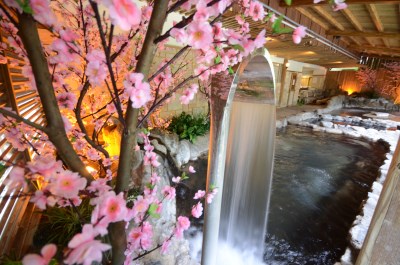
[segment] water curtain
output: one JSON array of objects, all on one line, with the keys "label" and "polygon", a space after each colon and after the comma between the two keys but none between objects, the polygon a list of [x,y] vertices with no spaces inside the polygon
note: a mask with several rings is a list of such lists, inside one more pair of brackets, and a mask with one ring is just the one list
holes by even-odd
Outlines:
[{"label": "water curtain", "polygon": [[202,257],[202,265],[231,264],[261,264],[263,252],[270,193],[274,155],[276,111],[275,106],[275,87],[273,67],[269,54],[265,49],[259,49],[240,64],[234,76],[223,74],[215,75],[212,80],[211,111],[211,126],[207,186],[213,185],[217,187],[219,191],[212,204],[206,205]]}]

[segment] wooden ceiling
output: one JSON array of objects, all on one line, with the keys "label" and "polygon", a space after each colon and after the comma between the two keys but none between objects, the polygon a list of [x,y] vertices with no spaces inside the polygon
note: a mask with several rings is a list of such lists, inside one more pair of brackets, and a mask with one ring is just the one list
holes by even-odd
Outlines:
[{"label": "wooden ceiling", "polygon": [[[400,1],[345,0],[349,8],[334,12],[327,0],[314,5],[313,0],[293,0],[291,6],[287,6],[283,0],[259,0],[272,9],[279,12],[288,18],[306,27],[318,35],[343,48],[361,58],[377,58],[381,61],[400,60]],[[304,39],[299,45],[293,44],[290,35],[272,36],[266,45],[271,54],[289,59],[331,67],[339,66],[353,66],[358,64],[359,60],[349,57],[326,45],[322,44],[315,39],[310,37]],[[257,31],[265,26],[252,22],[251,27]],[[233,17],[227,16],[224,22],[228,26],[234,21]]]}]

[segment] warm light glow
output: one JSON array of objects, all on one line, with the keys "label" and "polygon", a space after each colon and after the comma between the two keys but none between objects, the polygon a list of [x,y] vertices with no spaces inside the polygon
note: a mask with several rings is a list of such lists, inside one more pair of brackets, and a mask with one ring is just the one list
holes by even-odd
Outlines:
[{"label": "warm light glow", "polygon": [[312,51],[307,51],[303,53],[306,55],[315,55],[316,53]]},{"label": "warm light glow", "polygon": [[287,68],[291,65],[290,64],[288,61],[285,65],[286,69]]},{"label": "warm light glow", "polygon": [[102,135],[103,139],[106,144],[105,148],[111,157],[114,156],[119,155],[120,151],[121,136],[117,129],[114,129],[110,131],[102,129]]},{"label": "warm light glow", "polygon": [[342,91],[346,91],[348,94],[349,95],[350,95],[356,92],[359,92],[359,90],[352,87],[346,87],[342,89],[344,90]]},{"label": "warm light glow", "polygon": [[274,40],[274,39],[270,37],[266,37],[266,41],[269,42]]},{"label": "warm light glow", "polygon": [[87,171],[92,174],[93,173],[97,172],[97,170],[90,166],[86,166]]}]

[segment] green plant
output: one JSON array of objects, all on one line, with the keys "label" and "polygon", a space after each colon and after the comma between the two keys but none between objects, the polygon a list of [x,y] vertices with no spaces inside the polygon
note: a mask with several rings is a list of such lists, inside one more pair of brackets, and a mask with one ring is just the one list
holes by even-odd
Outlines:
[{"label": "green plant", "polygon": [[209,118],[205,115],[200,115],[194,116],[183,112],[178,116],[172,118],[171,122],[168,127],[167,130],[174,132],[178,135],[180,139],[187,139],[193,143],[197,137],[205,134],[209,131],[210,127],[210,123]]},{"label": "green plant", "polygon": [[43,212],[43,221],[40,225],[38,230],[35,235],[35,243],[41,246],[49,243],[53,243],[59,246],[65,247],[75,234],[81,232],[82,224],[90,222],[91,214],[93,207],[89,202],[89,199],[84,199],[80,205],[76,207],[55,207],[49,208]]}]

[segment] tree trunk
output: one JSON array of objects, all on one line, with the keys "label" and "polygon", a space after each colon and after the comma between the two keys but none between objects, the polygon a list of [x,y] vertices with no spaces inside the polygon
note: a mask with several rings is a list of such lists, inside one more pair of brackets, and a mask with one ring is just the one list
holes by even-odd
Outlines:
[{"label": "tree trunk", "polygon": [[[139,109],[136,109],[131,106],[131,102],[129,101],[125,119],[126,121],[126,127],[124,130],[121,143],[121,148],[119,164],[117,175],[117,181],[115,190],[117,194],[122,191],[127,191],[129,187],[129,183],[131,179],[132,171],[134,170],[133,165],[138,165],[139,156],[134,150],[137,143],[137,128]],[[137,63],[136,72],[144,75],[145,79],[147,79],[156,50],[156,45],[154,40],[159,36],[163,27],[165,21],[168,8],[168,1],[164,0],[156,0],[154,6],[147,33],[144,42],[142,50]],[[124,256],[124,252],[126,248],[126,234],[124,228],[124,223],[122,222],[110,226],[110,235],[113,255],[112,264],[117,265],[123,264],[125,258]]]}]

